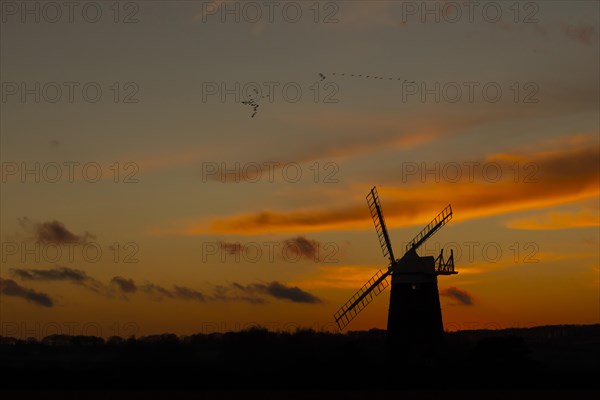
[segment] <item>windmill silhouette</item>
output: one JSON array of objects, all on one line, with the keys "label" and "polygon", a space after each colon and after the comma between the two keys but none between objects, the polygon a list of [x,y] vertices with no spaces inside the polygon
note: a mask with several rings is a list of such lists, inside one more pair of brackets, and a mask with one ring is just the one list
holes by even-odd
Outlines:
[{"label": "windmill silhouette", "polygon": [[341,331],[380,293],[389,285],[387,278],[391,275],[392,279],[387,328],[388,336],[396,343],[419,345],[429,347],[437,345],[441,340],[443,333],[443,327],[437,280],[438,275],[458,274],[454,270],[453,251],[448,259],[444,259],[443,248],[438,257],[428,256],[421,257],[416,253],[417,249],[452,218],[452,209],[450,204],[445,208],[407,244],[404,255],[398,259],[395,259],[377,191],[374,186],[366,198],[375,226],[384,257],[389,257],[390,264],[386,272],[380,270],[355,293],[333,316]]}]

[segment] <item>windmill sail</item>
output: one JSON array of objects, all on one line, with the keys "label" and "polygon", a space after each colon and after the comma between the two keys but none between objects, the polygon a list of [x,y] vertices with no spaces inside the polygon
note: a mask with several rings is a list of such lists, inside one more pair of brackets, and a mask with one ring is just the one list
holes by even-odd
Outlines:
[{"label": "windmill sail", "polygon": [[406,250],[407,252],[412,249],[416,249],[422,245],[423,243],[452,218],[452,210],[451,205],[449,205],[441,211],[429,224],[406,245]]},{"label": "windmill sail", "polygon": [[376,187],[373,187],[367,197],[367,201],[377,234],[384,257],[389,257],[392,263],[393,263],[395,259],[384,219],[383,214]]},{"label": "windmill sail", "polygon": [[334,315],[336,322],[341,330],[351,322],[372,300],[374,296],[376,296],[389,286],[387,279],[391,271],[384,272],[380,270],[352,296]]}]

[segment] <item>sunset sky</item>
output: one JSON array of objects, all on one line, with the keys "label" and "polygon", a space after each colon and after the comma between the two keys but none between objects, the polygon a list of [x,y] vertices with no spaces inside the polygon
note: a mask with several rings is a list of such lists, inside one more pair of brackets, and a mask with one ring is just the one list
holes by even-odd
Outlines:
[{"label": "sunset sky", "polygon": [[[248,7],[244,2],[139,1],[124,3],[115,10],[111,2],[99,2],[101,15],[92,23],[94,12],[83,2],[57,20],[55,9],[26,12],[24,2],[3,2],[1,32],[1,199],[0,335],[23,337],[63,333],[124,336],[171,332],[181,335],[242,329],[254,324],[287,331],[300,327],[335,330],[333,313],[378,270],[387,268],[364,197],[376,184],[397,258],[406,245],[444,206],[453,205],[453,220],[420,248],[420,255],[438,255],[441,248],[454,250],[457,275],[439,277],[443,319],[446,330],[600,323],[600,229],[599,2],[590,1],[479,2],[470,19],[464,2],[339,1],[335,2],[281,2],[270,19],[266,1]],[[375,299],[347,329],[386,328],[389,290]]]}]

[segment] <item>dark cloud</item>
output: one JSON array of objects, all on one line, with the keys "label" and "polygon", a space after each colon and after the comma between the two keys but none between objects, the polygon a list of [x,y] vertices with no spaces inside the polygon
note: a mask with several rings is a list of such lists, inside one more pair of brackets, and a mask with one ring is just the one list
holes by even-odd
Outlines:
[{"label": "dark cloud", "polygon": [[110,281],[111,286],[116,286],[121,292],[128,293],[133,293],[137,291],[137,287],[135,283],[132,279],[127,279],[120,276],[116,276]]},{"label": "dark cloud", "polygon": [[269,284],[264,286],[265,292],[274,297],[280,299],[284,299],[289,300],[295,302],[305,303],[309,303],[313,304],[322,302],[319,298],[309,293],[304,291],[297,287],[289,287],[276,281],[274,281]]},{"label": "dark cloud", "polygon": [[175,285],[174,288],[174,293],[175,297],[183,299],[196,300],[201,301],[205,301],[204,295],[200,292],[191,288],[183,287]]},{"label": "dark cloud", "polygon": [[[239,292],[245,293],[251,299],[255,299],[256,295],[267,295],[279,299],[288,300],[293,302],[314,304],[323,302],[319,298],[297,287],[291,287],[276,281],[274,281],[267,284],[259,283],[251,284],[246,286],[236,283],[231,284],[231,288]],[[253,303],[257,301],[249,301]]]},{"label": "dark cloud", "polygon": [[181,286],[174,285],[174,290],[170,290],[161,286],[148,282],[140,287],[141,291],[147,294],[153,296],[157,300],[162,300],[163,298],[176,299],[190,300],[205,301],[205,296],[200,292],[196,290],[189,288]]},{"label": "dark cloud", "polygon": [[[322,261],[319,252],[321,245],[318,241],[307,238],[303,236],[298,236],[296,237],[281,241],[282,249],[282,254],[285,259],[298,261],[301,259],[311,260],[315,262]],[[228,254],[237,256],[246,252],[255,252],[254,246],[251,246],[235,242],[219,242],[220,250]]]},{"label": "dark cloud", "polygon": [[440,291],[440,295],[451,298],[458,301],[462,305],[473,305],[473,299],[471,295],[466,291],[462,289],[455,287],[450,287]]},{"label": "dark cloud", "polygon": [[315,261],[315,262],[320,261],[319,253],[320,243],[314,240],[308,239],[303,236],[300,236],[284,241],[284,248],[287,256],[293,259],[297,257]]},{"label": "dark cloud", "polygon": [[159,301],[165,298],[172,299],[190,300],[203,302],[208,301],[242,301],[254,304],[264,304],[268,302],[264,296],[300,303],[306,303],[313,304],[322,302],[319,298],[296,287],[290,287],[276,281],[268,283],[258,283],[246,285],[235,283],[226,286],[220,285],[215,287],[212,295],[207,295],[197,290],[188,287],[176,285],[171,289],[149,282],[138,286],[134,280],[118,276],[113,277],[108,286],[93,278],[83,271],[66,267],[58,267],[49,269],[19,269],[13,268],[9,270],[12,275],[22,280],[39,281],[65,281],[80,285],[99,294],[109,297],[120,295],[120,299],[127,300],[126,294],[132,294],[138,291],[150,296]]},{"label": "dark cloud", "polygon": [[64,224],[58,221],[53,221],[49,222],[45,222],[36,224],[35,233],[35,240],[42,243],[53,243],[57,244],[72,243],[86,243],[89,238],[94,238],[95,236],[87,232],[82,235],[75,234],[68,230]]},{"label": "dark cloud", "polygon": [[234,283],[227,286],[221,285],[216,286],[213,292],[212,300],[217,301],[241,301],[253,304],[265,304],[269,302],[263,298],[258,296],[253,290],[237,283]]},{"label": "dark cloud", "polygon": [[167,289],[161,286],[148,282],[140,287],[141,291],[149,295],[153,296],[157,300],[161,300],[165,297],[170,298],[176,297]]},{"label": "dark cloud", "polygon": [[65,267],[56,267],[58,268],[44,269],[20,269],[12,268],[8,271],[14,276],[24,280],[43,281],[65,281],[80,285],[99,294],[107,294],[106,289],[102,283],[91,277],[84,271]]},{"label": "dark cloud", "polygon": [[28,231],[33,235],[32,240],[36,242],[47,244],[63,244],[72,243],[85,244],[91,239],[95,239],[95,236],[87,231],[80,235],[78,235],[72,232],[60,221],[51,221],[39,223],[34,223],[27,217],[18,218],[18,223],[24,230]]},{"label": "dark cloud", "polygon": [[47,269],[19,269],[11,268],[10,271],[13,275],[26,280],[66,280],[79,283],[84,281],[88,278],[86,273],[84,271],[73,269],[66,267],[57,267],[59,268]]},{"label": "dark cloud", "polygon": [[48,294],[36,291],[32,289],[21,286],[13,280],[0,278],[0,291],[3,295],[10,296],[19,297],[37,305],[45,307],[51,307],[55,304],[52,299]]}]

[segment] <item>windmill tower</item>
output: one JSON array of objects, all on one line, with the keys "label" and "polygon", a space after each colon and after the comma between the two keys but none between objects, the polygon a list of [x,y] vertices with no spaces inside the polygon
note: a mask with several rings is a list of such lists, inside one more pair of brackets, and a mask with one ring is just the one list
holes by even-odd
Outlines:
[{"label": "windmill tower", "polygon": [[427,256],[422,257],[417,254],[417,249],[452,218],[452,209],[450,204],[444,209],[418,234],[406,246],[404,255],[396,260],[384,220],[381,204],[375,187],[373,187],[367,197],[367,202],[373,219],[384,257],[389,257],[390,264],[386,272],[380,270],[347,301],[334,315],[336,322],[341,330],[345,328],[371,301],[389,285],[387,278],[391,275],[391,290],[387,329],[389,338],[395,343],[403,346],[407,344],[420,348],[436,346],[442,338],[443,328],[437,281],[437,276],[455,274],[453,252],[446,261],[442,249],[439,257]]}]

